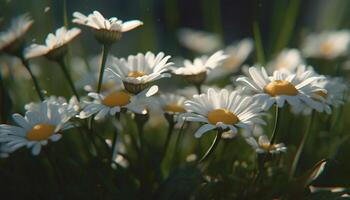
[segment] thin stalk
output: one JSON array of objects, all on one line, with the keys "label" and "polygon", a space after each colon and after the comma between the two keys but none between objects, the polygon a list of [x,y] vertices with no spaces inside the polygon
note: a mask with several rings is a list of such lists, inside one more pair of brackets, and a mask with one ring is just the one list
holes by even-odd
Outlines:
[{"label": "thin stalk", "polygon": [[178,133],[178,134],[175,144],[175,148],[173,157],[172,162],[171,168],[173,166],[175,166],[175,164],[177,161],[177,155],[182,155],[180,154],[182,153],[178,152],[180,148],[180,142],[182,137],[183,129],[184,131],[185,122],[186,121],[184,121]]},{"label": "thin stalk", "polygon": [[198,93],[199,94],[203,93],[202,92],[201,88],[201,84],[196,84],[195,86]]},{"label": "thin stalk", "polygon": [[289,179],[291,180],[294,176],[299,160],[304,147],[308,137],[311,131],[313,120],[315,117],[315,111],[312,111],[312,113],[307,126],[305,133],[304,133],[301,141],[298,147],[294,157],[293,160],[289,175]]},{"label": "thin stalk", "polygon": [[160,158],[160,162],[161,164],[166,154],[170,141],[174,128],[174,124],[175,126],[174,122],[169,122],[169,125],[167,134],[165,142],[163,148],[162,153]]},{"label": "thin stalk", "polygon": [[275,112],[275,122],[273,131],[270,142],[270,145],[273,145],[274,141],[275,142],[277,134],[279,130],[279,124],[281,112],[282,109],[279,108],[277,104],[276,103]]},{"label": "thin stalk", "polygon": [[63,59],[63,58],[59,60],[58,61],[58,62],[68,82],[72,90],[78,101],[80,101],[79,95],[76,89],[75,88],[74,84],[70,75],[68,71],[65,63]]},{"label": "thin stalk", "polygon": [[117,141],[118,137],[118,131],[116,126],[115,128],[112,140],[111,155],[111,163],[113,160],[114,154]]},{"label": "thin stalk", "polygon": [[222,135],[223,131],[223,130],[219,128],[217,131],[217,133],[213,141],[213,142],[208,150],[204,155],[199,161],[198,164],[199,164],[207,160],[212,153],[214,152],[217,147],[217,145],[218,145]]},{"label": "thin stalk", "polygon": [[29,66],[28,60],[24,59],[24,57],[20,57],[20,58],[22,62],[24,67],[26,68],[30,75],[34,85],[36,91],[41,101],[44,101],[44,94],[43,94],[38,82],[37,78],[35,76]]},{"label": "thin stalk", "polygon": [[100,92],[102,84],[104,71],[106,62],[108,56],[109,50],[110,52],[111,45],[104,44],[102,50],[102,58],[100,67],[98,83],[97,92],[98,93]]}]

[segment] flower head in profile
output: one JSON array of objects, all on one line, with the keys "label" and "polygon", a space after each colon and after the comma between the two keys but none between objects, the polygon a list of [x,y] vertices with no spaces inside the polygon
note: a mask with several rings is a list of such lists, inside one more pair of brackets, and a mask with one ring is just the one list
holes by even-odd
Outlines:
[{"label": "flower head in profile", "polygon": [[331,114],[332,110],[332,108],[336,108],[343,104],[344,104],[345,97],[345,93],[347,89],[347,87],[344,83],[342,79],[338,78],[327,77],[324,79],[322,79],[316,82],[314,85],[319,88],[323,89],[323,91],[319,91],[315,93],[312,94],[311,97],[315,102],[318,106],[314,108],[308,107],[307,105],[303,105],[298,107],[292,107],[292,112],[296,114],[310,115],[313,109],[314,109],[319,112],[324,112],[328,114]]},{"label": "flower head in profile", "polygon": [[136,94],[148,87],[152,82],[162,78],[172,76],[168,73],[166,73],[169,69],[169,67],[174,63],[168,62],[171,56],[166,56],[162,51],[156,55],[151,52],[147,52],[146,54],[139,53],[136,55],[130,55],[127,59],[123,58],[120,59],[113,56],[110,60],[110,66],[106,68],[106,73],[109,73],[110,78],[113,78],[122,81],[126,90],[131,93]]},{"label": "flower head in profile", "polygon": [[268,71],[272,72],[276,70],[287,70],[291,72],[294,72],[298,66],[304,63],[304,60],[299,50],[295,49],[284,49],[270,62],[267,65],[267,67]]},{"label": "flower head in profile", "polygon": [[68,122],[70,117],[64,114],[64,111],[60,111],[61,107],[45,101],[39,104],[39,108],[34,109],[26,112],[25,116],[18,114],[14,114],[13,117],[14,121],[19,125],[15,126],[4,124],[0,124],[0,142],[5,144],[8,152],[12,152],[24,146],[32,149],[32,154],[37,156],[40,152],[42,146],[48,144],[48,140],[53,142],[57,141],[62,137],[61,132],[68,129],[73,126]]},{"label": "flower head in profile", "polygon": [[307,36],[302,46],[302,50],[303,54],[307,57],[317,58],[330,59],[334,59],[345,55],[349,52],[350,42],[350,30],[340,30],[338,31],[323,31],[325,32],[311,34]]},{"label": "flower head in profile", "polygon": [[136,20],[132,20],[124,22],[115,17],[107,19],[98,11],[92,11],[94,12],[86,16],[79,12],[73,12],[73,18],[74,16],[73,22],[79,24],[84,25],[90,27],[94,31],[95,37],[100,43],[104,44],[108,44],[116,42],[121,38],[122,33],[127,32],[140,26],[143,25],[143,22]]},{"label": "flower head in profile", "polygon": [[185,79],[189,82],[193,84],[198,85],[202,84],[206,79],[207,75],[207,71],[209,71],[219,66],[227,57],[224,53],[223,51],[217,51],[217,52],[210,56],[211,57],[203,56],[199,58],[195,58],[192,63],[190,60],[185,60],[184,63],[184,67],[177,68],[173,69],[173,73],[179,75],[184,76]]},{"label": "flower head in profile", "polygon": [[261,135],[260,137],[259,135],[258,142],[254,137],[250,137],[246,138],[246,141],[257,153],[262,154],[270,153],[271,154],[276,154],[283,153],[287,151],[287,149],[283,143],[275,144],[271,144],[267,136],[265,135]]},{"label": "flower head in profile", "polygon": [[181,28],[178,33],[178,37],[180,44],[189,49],[195,52],[202,53],[202,54],[207,53],[211,53],[216,50],[220,48],[222,45],[221,38],[217,35],[212,33],[186,28]]},{"label": "flower head in profile", "polygon": [[186,99],[184,96],[181,96],[176,94],[170,93],[165,93],[167,94],[162,94],[157,97],[158,105],[161,111],[166,115],[168,115],[174,118],[171,120],[177,121],[177,117],[180,116],[178,115],[186,112],[186,111],[184,103]]},{"label": "flower head in profile", "polygon": [[49,57],[47,58],[55,60],[62,58],[65,54],[67,50],[67,47],[68,43],[72,41],[76,36],[80,34],[81,30],[77,28],[72,28],[68,30],[64,27],[60,27],[62,28],[57,29],[55,33],[50,33],[46,38],[45,43],[44,45],[34,44],[30,45],[25,51],[25,57],[28,59],[43,56]]},{"label": "flower head in profile", "polygon": [[249,97],[244,97],[239,94],[235,91],[231,92],[225,89],[218,91],[213,90],[215,89],[208,89],[207,94],[194,95],[192,100],[185,101],[185,108],[189,113],[183,114],[183,119],[187,121],[200,122],[206,123],[198,129],[195,134],[195,137],[201,137],[205,133],[211,130],[219,128],[223,130],[229,130],[236,134],[238,128],[252,129],[253,125],[257,123],[260,124],[264,124],[264,121],[259,117],[263,114],[259,105],[253,103],[253,99]]},{"label": "flower head in profile", "polygon": [[6,52],[10,54],[14,54],[20,56],[22,56],[22,51],[24,44],[24,37],[25,33],[29,30],[33,23],[33,21],[29,15],[27,14],[23,14],[12,20],[10,27],[6,30],[2,32],[0,32],[0,52],[2,51]]},{"label": "flower head in profile", "polygon": [[249,67],[249,77],[241,77],[236,80],[243,83],[247,87],[242,91],[254,93],[254,98],[261,104],[264,110],[268,110],[274,103],[279,107],[283,107],[286,101],[292,106],[299,106],[303,103],[309,106],[314,108],[318,106],[315,102],[310,96],[315,93],[321,91],[325,91],[322,89],[314,86],[314,83],[324,77],[313,75],[310,71],[306,71],[298,76],[304,78],[302,79],[297,78],[296,74],[291,73],[287,73],[284,71],[276,70],[273,74],[273,76],[268,76],[265,68]]},{"label": "flower head in profile", "polygon": [[80,113],[78,117],[84,119],[89,117],[95,115],[94,119],[99,120],[103,119],[108,115],[114,116],[118,113],[124,108],[138,114],[145,114],[147,107],[151,103],[149,98],[158,92],[158,86],[153,86],[146,89],[136,95],[133,95],[121,89],[119,90],[112,91],[108,93],[104,94],[93,93],[89,93],[88,96],[94,99],[92,102],[86,102],[85,101],[86,105]]},{"label": "flower head in profile", "polygon": [[[81,108],[80,109],[80,104],[76,97],[74,96],[69,99],[69,101],[68,101],[63,97],[50,96],[45,99],[45,100],[47,103],[55,105],[59,107],[59,113],[65,116],[70,118],[75,116]],[[41,102],[32,102],[25,105],[25,110],[28,111],[39,111],[41,108]]]},{"label": "flower head in profile", "polygon": [[243,63],[249,56],[253,50],[254,49],[254,45],[253,40],[249,38],[246,38],[226,47],[224,51],[227,56],[227,57],[224,61],[221,67],[217,67],[212,70],[208,75],[208,81],[213,80],[224,76],[231,75],[236,72],[239,71],[240,67]]}]

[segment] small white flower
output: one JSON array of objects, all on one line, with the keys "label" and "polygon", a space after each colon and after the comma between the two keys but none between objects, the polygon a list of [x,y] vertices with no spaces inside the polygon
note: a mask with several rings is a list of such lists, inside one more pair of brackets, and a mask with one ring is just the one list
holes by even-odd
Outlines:
[{"label": "small white flower", "polygon": [[106,117],[108,114],[112,116],[121,111],[122,107],[123,108],[127,109],[135,113],[142,114],[146,114],[145,111],[150,103],[149,101],[151,96],[158,92],[158,86],[153,86],[150,88],[146,89],[134,96],[127,92],[122,90],[109,92],[109,93],[105,95],[96,93],[90,93],[87,95],[95,100],[91,102],[84,102],[87,104],[80,113],[78,117],[84,119],[96,114],[94,118],[96,120],[100,120]]},{"label": "small white flower", "polygon": [[330,59],[334,59],[338,57],[346,55],[348,53],[350,45],[350,30],[341,30],[339,31],[325,31],[321,33],[317,33],[311,34],[306,38],[302,46],[302,50],[303,54],[307,57],[318,58]]},{"label": "small white flower", "polygon": [[253,147],[254,150],[258,153],[265,153],[276,154],[283,153],[287,151],[287,149],[283,143],[275,144],[270,144],[270,142],[267,136],[265,135],[261,135],[263,136],[259,136],[258,143],[254,137],[250,137],[246,138],[246,142]]},{"label": "small white flower", "polygon": [[[80,107],[79,102],[75,96],[71,97],[69,101],[67,103],[67,100],[63,97],[50,96],[44,100],[49,104],[52,104],[57,106],[59,107],[58,109],[59,113],[70,118],[75,116],[78,112],[80,109]],[[39,112],[41,108],[41,102],[32,102],[25,105],[26,112],[27,111],[34,111]]]},{"label": "small white flower", "polygon": [[0,125],[0,143],[4,143],[7,147],[6,147],[9,152],[12,152],[24,146],[28,148],[32,148],[32,155],[38,155],[41,150],[41,146],[46,145],[49,140],[54,142],[59,140],[63,136],[59,133],[72,127],[68,120],[71,118],[68,116],[63,114],[59,111],[60,107],[45,101],[41,103],[39,108],[33,110],[27,111],[24,117],[19,114],[14,114],[13,117],[14,121],[20,126],[15,126],[3,124]]},{"label": "small white flower", "polygon": [[22,44],[24,39],[24,35],[29,29],[32,25],[33,24],[33,20],[31,18],[28,14],[23,14],[12,20],[11,25],[6,31],[0,32],[0,51],[4,51],[10,53],[15,53],[22,48]]},{"label": "small white flower", "polygon": [[299,50],[295,49],[285,49],[279,53],[274,60],[273,60],[267,64],[267,69],[272,72],[275,70],[283,70],[281,69],[287,70],[291,72],[294,72],[299,65],[304,63],[304,60]]},{"label": "small white flower", "polygon": [[210,72],[207,79],[208,81],[213,80],[219,78],[223,76],[232,75],[232,73],[236,72],[240,69],[239,68],[248,57],[254,48],[254,44],[252,40],[248,38],[246,38],[225,48],[224,52],[227,56],[227,57],[223,63],[222,66],[216,68],[210,71]]},{"label": "small white flower", "polygon": [[113,56],[110,60],[109,66],[106,70],[106,73],[108,73],[110,78],[114,78],[123,82],[125,89],[132,93],[136,94],[141,91],[146,87],[152,82],[162,78],[172,76],[168,73],[165,73],[173,63],[168,62],[171,56],[166,56],[162,51],[156,55],[150,52],[148,52],[145,54],[138,53],[137,55],[130,55],[127,59],[123,58],[120,59]]},{"label": "small white flower", "polygon": [[203,56],[199,58],[195,58],[192,63],[190,60],[185,60],[184,63],[184,67],[176,68],[173,72],[178,75],[195,75],[199,74],[203,72],[207,72],[207,71],[215,68],[221,64],[223,60],[225,60],[227,57],[224,53],[223,51],[218,51],[209,57],[207,56]]},{"label": "small white flower", "polygon": [[325,90],[318,88],[313,85],[316,81],[323,78],[319,76],[311,76],[311,72],[306,71],[299,76],[306,78],[302,80],[296,78],[296,74],[286,73],[283,71],[276,70],[273,74],[273,76],[269,76],[264,68],[259,69],[256,67],[249,67],[249,77],[241,77],[236,80],[241,81],[247,88],[243,91],[248,91],[253,93],[255,98],[262,106],[264,110],[268,110],[272,105],[276,103],[278,107],[283,107],[286,101],[292,106],[298,106],[304,103],[313,108],[315,108],[319,105],[310,97],[314,93]]},{"label": "small white flower", "polygon": [[190,113],[183,114],[183,119],[189,121],[197,122],[201,122],[206,123],[198,129],[194,135],[198,138],[202,136],[205,133],[216,128],[220,128],[224,130],[229,129],[235,134],[237,133],[237,127],[247,129],[251,129],[255,123],[264,124],[264,121],[260,117],[262,114],[260,106],[253,103],[252,98],[248,97],[244,97],[240,95],[235,91],[231,92],[225,89],[218,91],[213,90],[215,89],[209,89],[207,93],[193,96],[193,100],[189,100],[185,101],[185,108]]},{"label": "small white flower", "polygon": [[178,38],[180,43],[185,47],[191,50],[202,54],[206,53],[210,53],[218,49],[222,46],[221,38],[217,35],[215,34],[197,30],[195,30],[187,28],[182,28],[178,33]]},{"label": "small white flower", "polygon": [[115,17],[114,17],[107,19],[99,12],[95,11],[87,16],[86,16],[79,12],[74,12],[73,15],[74,19],[72,21],[75,23],[87,26],[91,28],[95,31],[95,35],[97,40],[103,43],[112,43],[118,41],[122,35],[123,32],[126,32],[136,28],[144,24],[142,22],[138,20],[132,20],[124,22]]},{"label": "small white flower", "polygon": [[67,44],[73,40],[76,36],[80,34],[81,30],[77,28],[73,28],[68,30],[64,27],[60,27],[62,28],[57,29],[55,33],[56,34],[51,33],[47,36],[45,41],[45,45],[33,44],[26,48],[25,52],[25,56],[28,60],[29,59],[42,56],[46,56],[51,59],[56,59],[61,57],[66,51]]},{"label": "small white flower", "polygon": [[178,120],[179,114],[185,113],[186,111],[184,103],[186,99],[184,96],[181,96],[176,94],[170,93],[166,93],[168,94],[163,94],[159,95],[156,99],[158,103],[159,110],[164,114],[166,114],[173,118],[174,122],[177,122]]},{"label": "small white flower", "polygon": [[207,74],[208,71],[212,70],[220,65],[227,57],[224,53],[223,51],[217,51],[217,52],[210,56],[211,57],[203,56],[199,58],[195,58],[192,63],[190,60],[185,60],[184,63],[184,67],[176,68],[173,69],[173,73],[178,75],[182,75],[187,81],[196,85],[200,85],[201,84],[206,80]]},{"label": "small white flower", "polygon": [[[317,81],[314,85],[319,88],[323,89],[325,91],[319,91],[311,95],[311,96],[315,101],[315,103],[319,105],[314,109],[319,112],[326,112],[327,114],[331,114],[332,110],[332,106],[336,108],[343,104],[344,104],[345,97],[345,93],[347,89],[347,87],[340,78],[335,78],[327,77],[327,78]],[[312,108],[308,107],[305,105],[297,107],[292,107],[292,112],[296,114],[310,115],[312,111]]]}]

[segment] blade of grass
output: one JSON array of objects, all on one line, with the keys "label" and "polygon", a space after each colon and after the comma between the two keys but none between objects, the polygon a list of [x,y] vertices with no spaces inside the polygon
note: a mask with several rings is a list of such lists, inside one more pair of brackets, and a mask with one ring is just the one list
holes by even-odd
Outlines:
[{"label": "blade of grass", "polygon": [[257,22],[255,21],[253,24],[253,31],[255,43],[256,48],[257,60],[259,64],[264,64],[265,62],[264,56],[264,52],[262,43],[260,30]]}]

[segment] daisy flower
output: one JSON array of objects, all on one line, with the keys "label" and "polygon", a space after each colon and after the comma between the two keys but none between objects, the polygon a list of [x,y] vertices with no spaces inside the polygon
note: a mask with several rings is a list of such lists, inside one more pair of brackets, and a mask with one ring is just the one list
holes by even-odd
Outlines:
[{"label": "daisy flower", "polygon": [[237,132],[237,127],[247,129],[251,129],[255,123],[265,124],[258,116],[262,115],[260,107],[256,104],[253,103],[252,98],[248,97],[244,97],[240,95],[235,91],[231,92],[225,89],[218,91],[213,90],[215,89],[209,89],[206,94],[194,95],[192,100],[185,101],[185,108],[189,113],[184,114],[182,118],[187,121],[200,122],[206,123],[198,129],[195,133],[195,137],[199,138],[205,133],[211,130],[219,128],[223,130],[231,130],[235,135]]},{"label": "daisy flower", "polygon": [[[345,94],[347,87],[340,78],[335,78],[327,77],[327,78],[317,81],[315,84],[316,87],[323,89],[323,91],[319,91],[311,95],[312,98],[318,106],[314,109],[319,112],[326,112],[327,114],[331,114],[332,110],[332,106],[336,108],[343,104],[344,104]],[[298,114],[309,115],[311,114],[313,108],[311,108],[305,105],[301,105],[303,106],[296,107],[292,107],[292,111],[294,114]]]},{"label": "daisy flower", "polygon": [[228,75],[230,75],[235,72],[236,72],[240,69],[239,68],[248,57],[250,55],[254,48],[254,44],[252,40],[248,38],[246,38],[227,47],[226,47],[224,51],[226,55],[228,55],[226,60],[223,63],[221,67],[218,67],[212,70],[208,75],[208,80],[213,80],[220,77]]},{"label": "daisy flower", "polygon": [[216,34],[211,33],[187,28],[182,28],[178,33],[178,37],[180,44],[187,48],[191,50],[202,54],[207,53],[211,53],[216,50],[220,48],[222,45],[221,38]]},{"label": "daisy flower", "polygon": [[9,152],[12,152],[24,146],[32,149],[32,155],[37,155],[41,152],[41,147],[45,145],[50,141],[54,142],[59,140],[62,136],[60,133],[65,130],[72,128],[71,124],[67,121],[71,118],[59,111],[60,107],[45,101],[40,104],[40,108],[31,111],[27,111],[24,117],[19,114],[13,114],[13,119],[19,126],[15,126],[4,124],[0,124],[0,142],[6,144]]},{"label": "daisy flower", "polygon": [[109,18],[111,19],[106,19],[101,13],[97,11],[92,11],[94,12],[86,16],[79,12],[74,12],[73,15],[74,19],[72,21],[75,23],[87,26],[91,28],[94,31],[95,37],[100,43],[104,44],[108,44],[113,43],[119,40],[124,32],[127,32],[140,26],[143,25],[143,22],[136,20],[132,20],[124,22],[115,17]]},{"label": "daisy flower", "polygon": [[190,60],[185,60],[184,63],[184,67],[173,69],[173,74],[184,76],[185,79],[189,82],[196,85],[200,85],[206,80],[207,74],[208,71],[213,69],[219,66],[227,57],[224,53],[223,51],[217,51],[217,52],[210,56],[211,57],[203,56],[199,58],[195,58],[192,63]]},{"label": "daisy flower", "polygon": [[76,36],[80,34],[81,30],[77,28],[73,28],[68,30],[64,27],[60,27],[62,28],[57,29],[55,33],[50,33],[46,38],[45,43],[44,45],[34,44],[25,49],[25,57],[28,59],[34,58],[36,57],[45,56],[51,59],[55,60],[59,59],[66,53],[67,49],[67,44],[73,40]]},{"label": "daisy flower", "polygon": [[318,58],[330,59],[334,59],[338,57],[344,56],[348,53],[350,45],[350,30],[340,30],[338,31],[325,31],[321,33],[317,33],[311,34],[307,36],[302,46],[302,50],[303,54],[307,57]]},{"label": "daisy flower", "polygon": [[[66,116],[70,118],[75,116],[81,108],[79,102],[75,96],[71,97],[68,102],[64,97],[48,96],[45,100],[48,104],[52,104],[58,106],[59,108],[59,113]],[[32,102],[25,105],[25,107],[26,111],[39,111],[41,107],[41,102]]]},{"label": "daisy flower", "polygon": [[302,80],[298,79],[295,74],[288,73],[284,73],[284,71],[276,70],[273,74],[273,76],[268,76],[265,68],[249,67],[249,77],[241,77],[236,80],[243,83],[246,87],[244,91],[253,93],[256,100],[262,104],[262,108],[267,111],[271,106],[276,103],[278,107],[283,107],[286,101],[292,106],[298,106],[304,103],[311,107],[315,108],[318,106],[315,101],[311,99],[310,95],[317,92],[324,90],[313,85],[318,80],[323,78],[320,76],[312,76],[310,71],[306,71],[299,76],[305,78]]},{"label": "daisy flower", "polygon": [[157,99],[160,109],[165,115],[169,115],[173,121],[178,121],[177,119],[180,113],[181,114],[186,112],[186,110],[184,104],[184,103],[186,99],[184,96],[181,96],[176,94],[170,93],[166,93],[168,94],[161,94]]},{"label": "daisy flower", "polygon": [[0,32],[0,52],[3,51],[8,53],[17,55],[22,56],[22,51],[24,43],[24,37],[25,33],[29,30],[33,23],[33,21],[29,15],[28,14],[24,14],[19,16],[12,21],[10,26],[6,31]]},{"label": "daisy flower", "polygon": [[151,52],[147,52],[146,54],[139,53],[136,55],[130,55],[127,59],[123,58],[120,59],[115,57],[111,58],[110,66],[106,68],[106,73],[109,73],[109,78],[114,78],[123,82],[125,89],[131,93],[136,94],[148,87],[150,83],[157,80],[162,78],[172,76],[168,73],[165,73],[173,63],[168,62],[171,56],[166,56],[162,51],[156,55]]},{"label": "daisy flower", "polygon": [[142,114],[146,114],[145,110],[148,104],[150,104],[149,97],[153,95],[158,92],[158,86],[153,86],[144,90],[136,95],[132,95],[126,91],[120,90],[113,91],[107,94],[90,93],[87,95],[95,100],[91,102],[84,102],[87,104],[80,113],[78,117],[84,119],[96,114],[94,118],[96,120],[100,120],[106,117],[108,114],[112,116],[119,112],[124,108],[129,110],[135,113]]},{"label": "daisy flower", "polygon": [[283,70],[281,69],[287,70],[291,72],[295,71],[296,69],[299,65],[304,63],[304,60],[299,50],[295,49],[283,49],[276,57],[276,58],[267,64],[267,69],[272,72],[275,70]]},{"label": "daisy flower", "polygon": [[252,146],[255,151],[260,154],[270,153],[271,154],[275,154],[284,153],[288,150],[287,149],[283,143],[275,144],[273,144],[271,145],[269,140],[267,136],[265,135],[261,135],[263,136],[259,136],[258,141],[253,137],[246,138],[246,142],[251,146]]}]

